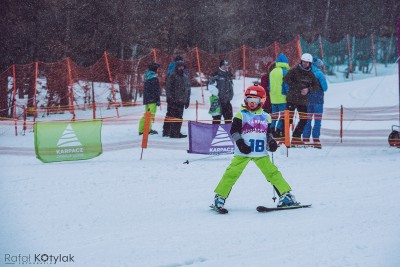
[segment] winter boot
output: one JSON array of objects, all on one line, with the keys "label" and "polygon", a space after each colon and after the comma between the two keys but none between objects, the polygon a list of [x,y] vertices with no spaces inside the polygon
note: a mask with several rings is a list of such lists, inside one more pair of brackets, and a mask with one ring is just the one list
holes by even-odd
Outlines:
[{"label": "winter boot", "polygon": [[300,147],[305,145],[301,138],[299,137],[292,137],[291,143],[291,147]]},{"label": "winter boot", "polygon": [[281,207],[294,206],[299,204],[296,200],[294,196],[289,192],[287,192],[280,196],[278,204],[278,207]]},{"label": "winter boot", "polygon": [[322,147],[320,140],[321,139],[315,138],[313,140],[313,147],[319,149],[323,148]]},{"label": "winter boot", "polygon": [[216,194],[214,198],[214,206],[218,208],[219,209],[225,208],[224,207],[224,206],[226,198],[223,197],[217,194]]},{"label": "winter boot", "polygon": [[154,135],[159,133],[155,130],[150,130],[149,133],[150,135]]}]

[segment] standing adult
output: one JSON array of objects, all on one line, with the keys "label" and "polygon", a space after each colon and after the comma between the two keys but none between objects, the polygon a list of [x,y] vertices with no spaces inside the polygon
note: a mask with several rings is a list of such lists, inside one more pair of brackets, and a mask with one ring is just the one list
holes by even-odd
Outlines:
[{"label": "standing adult", "polygon": [[184,109],[188,109],[190,102],[191,87],[190,80],[188,73],[185,70],[185,65],[183,61],[177,61],[175,65],[174,71],[168,76],[167,80],[166,89],[167,107],[167,111],[163,127],[163,137],[180,138],[184,138],[188,136],[181,133],[182,120],[183,116]]},{"label": "standing adult", "polygon": [[284,76],[287,74],[290,69],[290,67],[288,63],[288,59],[284,53],[280,53],[276,59],[275,68],[271,71],[269,79],[270,87],[270,94],[272,109],[272,118],[271,129],[272,133],[275,138],[280,138],[284,137],[284,133],[283,112],[286,108],[286,95],[288,91],[288,86],[283,80]]},{"label": "standing adult", "polygon": [[184,60],[182,56],[181,55],[177,55],[173,61],[169,64],[167,72],[167,77],[174,71],[176,64],[176,62],[181,61],[185,62],[184,61]]},{"label": "standing adult", "polygon": [[[307,108],[308,115],[308,119],[304,129],[303,136],[303,141],[306,143],[310,142],[310,137],[312,132],[313,144],[314,148],[321,148],[320,138],[319,140],[320,135],[321,123],[323,111],[324,97],[324,92],[326,92],[328,88],[327,82],[325,77],[322,71],[323,64],[322,60],[318,58],[314,58],[312,65],[312,70],[318,81],[321,87],[314,92],[309,93],[308,98],[308,110]],[[314,117],[314,125],[312,128],[312,121]]]},{"label": "standing adult", "polygon": [[[157,71],[160,65],[155,62],[151,62],[148,67],[148,69],[145,73],[144,84],[143,99],[143,103],[145,106],[145,112],[150,111],[151,113],[151,118],[149,128],[149,134],[158,134],[158,132],[152,129],[152,123],[155,117],[157,106],[160,106],[160,96],[161,90],[159,80],[157,75]],[[142,135],[144,131],[145,116],[143,116],[139,123],[139,135]]]},{"label": "standing adult", "polygon": [[314,92],[320,88],[319,82],[315,76],[312,71],[311,64],[313,59],[311,54],[306,53],[301,56],[301,61],[296,67],[291,69],[285,76],[282,80],[288,84],[289,88],[287,95],[287,109],[292,113],[291,118],[291,124],[295,110],[297,110],[299,114],[300,120],[295,129],[292,135],[292,146],[300,145],[304,144],[301,139],[302,134],[305,126],[307,122],[307,115],[308,95],[310,92]]},{"label": "standing adult", "polygon": [[220,105],[220,110],[221,114],[212,116],[213,118],[213,124],[220,124],[223,115],[225,123],[232,123],[233,113],[232,106],[230,101],[232,100],[234,95],[233,86],[233,81],[232,79],[233,75],[229,69],[229,62],[226,60],[221,60],[219,66],[218,70],[212,74],[209,83],[209,90],[212,95],[219,97]]}]

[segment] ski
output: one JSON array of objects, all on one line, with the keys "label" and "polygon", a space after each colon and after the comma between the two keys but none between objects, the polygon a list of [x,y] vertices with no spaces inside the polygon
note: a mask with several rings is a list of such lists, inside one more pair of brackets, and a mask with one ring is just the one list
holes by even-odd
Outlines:
[{"label": "ski", "polygon": [[210,208],[220,214],[227,214],[228,212],[228,210],[224,208],[219,208],[214,205],[211,205]]},{"label": "ski", "polygon": [[299,204],[299,205],[283,207],[278,207],[270,208],[263,206],[259,206],[256,208],[258,212],[269,212],[273,211],[288,210],[294,209],[305,208],[311,207],[312,204],[304,205]]}]

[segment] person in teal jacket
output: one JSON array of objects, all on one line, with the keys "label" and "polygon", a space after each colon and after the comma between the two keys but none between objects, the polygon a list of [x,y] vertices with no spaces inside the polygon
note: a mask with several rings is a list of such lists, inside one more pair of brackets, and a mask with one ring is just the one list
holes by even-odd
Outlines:
[{"label": "person in teal jacket", "polygon": [[270,96],[272,108],[272,115],[271,132],[275,138],[281,138],[284,136],[283,121],[283,112],[286,108],[286,95],[288,90],[288,86],[283,80],[283,78],[290,69],[288,62],[288,58],[282,53],[277,56],[276,62],[276,67],[270,72],[269,77],[269,84]]},{"label": "person in teal jacket", "polygon": [[[149,135],[159,134],[156,130],[152,129],[152,123],[155,117],[157,106],[160,106],[160,94],[161,90],[159,80],[157,75],[157,71],[160,65],[155,62],[151,62],[148,67],[148,70],[145,72],[143,98],[143,103],[145,106],[145,112],[151,112],[151,118],[149,126]],[[139,120],[139,135],[142,135],[144,131],[145,115]]]},{"label": "person in teal jacket", "polygon": [[246,89],[245,94],[245,104],[239,112],[234,117],[230,133],[235,142],[234,157],[214,191],[215,193],[213,208],[218,210],[223,209],[226,199],[230,193],[232,188],[249,162],[253,161],[261,171],[265,177],[274,187],[280,197],[278,207],[297,205],[295,198],[290,192],[291,188],[275,165],[271,161],[267,151],[275,152],[278,146],[270,131],[271,118],[269,114],[264,112],[262,108],[262,100],[265,99],[265,90],[260,85],[253,85]]},{"label": "person in teal jacket", "polygon": [[[310,142],[310,137],[312,132],[313,144],[314,148],[322,148],[320,140],[320,133],[322,117],[323,112],[324,96],[324,92],[326,92],[328,88],[327,82],[323,72],[321,70],[324,64],[322,60],[318,58],[314,58],[312,65],[312,70],[318,81],[319,81],[320,87],[317,91],[309,93],[308,98],[308,106],[307,110],[308,116],[307,124],[305,126],[302,137],[303,137],[303,142],[308,143]],[[314,125],[312,128],[312,120],[314,117]]]}]

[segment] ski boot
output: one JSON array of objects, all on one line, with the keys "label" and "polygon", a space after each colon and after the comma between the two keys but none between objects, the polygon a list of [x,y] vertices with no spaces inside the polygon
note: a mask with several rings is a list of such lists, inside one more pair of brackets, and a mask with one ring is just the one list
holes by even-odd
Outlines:
[{"label": "ski boot", "polygon": [[322,149],[322,146],[319,138],[314,138],[313,141],[313,147],[318,149]]},{"label": "ski boot", "polygon": [[149,134],[152,135],[158,134],[158,132],[157,131],[152,129],[152,130],[149,131]]},{"label": "ski boot", "polygon": [[224,206],[226,198],[223,197],[217,194],[216,194],[214,198],[214,206],[220,209],[223,208],[224,208]]},{"label": "ski boot", "polygon": [[285,207],[294,206],[298,206],[299,204],[296,200],[294,196],[294,195],[291,194],[290,191],[285,193],[280,196],[279,201],[277,207]]},{"label": "ski boot", "polygon": [[217,194],[216,194],[214,198],[214,204],[210,206],[210,207],[216,211],[221,214],[225,214],[228,213],[228,210],[225,209],[224,206],[226,198],[223,197]]}]

